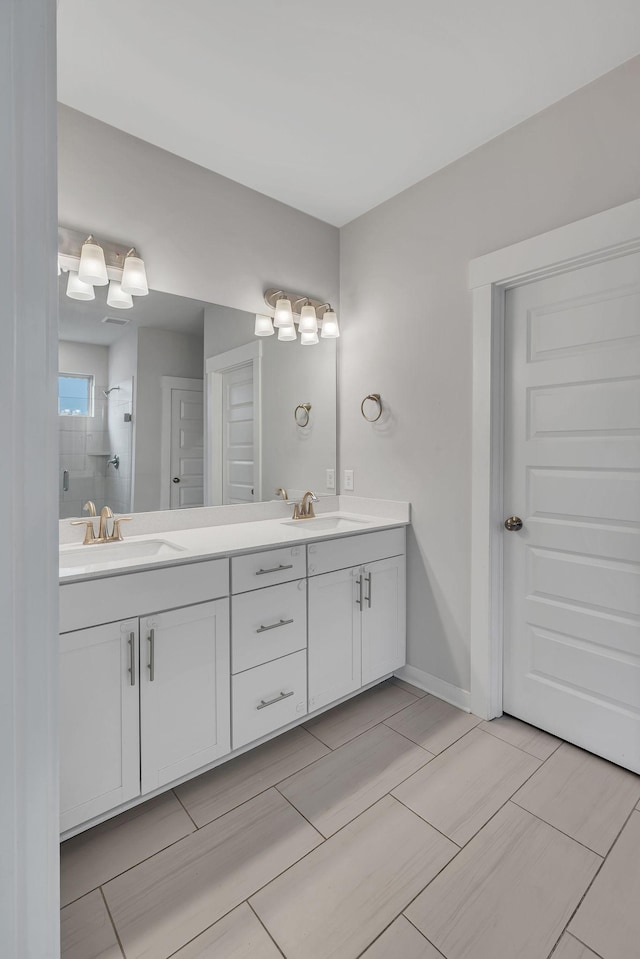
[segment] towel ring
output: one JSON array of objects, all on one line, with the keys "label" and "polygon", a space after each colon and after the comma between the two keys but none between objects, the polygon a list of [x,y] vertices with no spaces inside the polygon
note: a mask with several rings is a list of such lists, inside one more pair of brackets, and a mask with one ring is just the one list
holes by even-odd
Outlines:
[{"label": "towel ring", "polygon": [[[294,418],[297,426],[304,428],[308,426],[310,419],[309,412],[312,407],[312,403],[304,403],[298,405],[295,409],[294,414]],[[302,410],[302,414],[298,413]]]},{"label": "towel ring", "polygon": [[[363,400],[361,404],[361,413],[367,422],[373,423],[379,420],[383,411],[381,398],[380,394],[368,394]],[[373,417],[367,416],[364,409],[365,404],[367,401],[371,401],[377,404],[378,410],[377,415]]]}]

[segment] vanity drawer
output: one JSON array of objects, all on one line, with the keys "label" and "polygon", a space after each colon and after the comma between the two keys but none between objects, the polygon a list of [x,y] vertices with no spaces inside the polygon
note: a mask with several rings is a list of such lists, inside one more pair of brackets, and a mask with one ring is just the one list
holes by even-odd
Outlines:
[{"label": "vanity drawer", "polygon": [[246,671],[232,677],[232,747],[236,749],[260,738],[275,730],[300,718],[307,713],[307,652],[303,650]]},{"label": "vanity drawer", "polygon": [[299,545],[233,557],[231,561],[232,592],[236,594],[306,577],[306,554],[305,547]]},{"label": "vanity drawer", "polygon": [[250,592],[232,597],[232,672],[237,673],[306,648],[307,616],[307,580],[304,579]]},{"label": "vanity drawer", "polygon": [[367,564],[378,560],[406,553],[406,536],[405,527],[350,536],[313,544],[308,547],[309,557],[309,576],[317,575],[336,570]]},{"label": "vanity drawer", "polygon": [[216,559],[202,562],[162,568],[61,585],[60,590],[60,633],[150,613],[204,602],[226,596],[229,592],[229,559]]}]

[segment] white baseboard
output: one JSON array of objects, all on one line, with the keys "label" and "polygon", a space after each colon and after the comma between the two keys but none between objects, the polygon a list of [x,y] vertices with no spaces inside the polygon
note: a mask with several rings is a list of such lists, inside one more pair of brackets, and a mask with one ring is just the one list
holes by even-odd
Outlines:
[{"label": "white baseboard", "polygon": [[410,665],[406,665],[394,673],[397,677],[406,681],[448,703],[470,713],[470,693],[431,674]]}]

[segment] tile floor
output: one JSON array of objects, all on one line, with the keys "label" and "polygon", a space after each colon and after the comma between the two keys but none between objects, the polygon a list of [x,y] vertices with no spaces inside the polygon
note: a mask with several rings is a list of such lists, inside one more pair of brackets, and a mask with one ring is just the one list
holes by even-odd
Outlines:
[{"label": "tile floor", "polygon": [[62,959],[392,959],[640,959],[640,778],[508,716],[486,723],[400,681],[392,679],[235,760],[62,844]]}]

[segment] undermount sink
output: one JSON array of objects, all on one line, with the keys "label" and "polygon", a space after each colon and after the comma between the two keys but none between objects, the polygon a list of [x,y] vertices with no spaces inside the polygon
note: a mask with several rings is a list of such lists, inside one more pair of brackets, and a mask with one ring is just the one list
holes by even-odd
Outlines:
[{"label": "undermount sink", "polygon": [[298,529],[302,532],[316,530],[330,531],[337,530],[351,530],[356,527],[369,525],[370,521],[359,518],[353,517],[334,515],[321,516],[323,515],[309,519],[284,521],[283,525],[294,527]]},{"label": "undermount sink", "polygon": [[125,561],[131,559],[169,556],[175,552],[183,551],[183,548],[165,540],[147,540],[131,542],[124,541],[120,542],[89,545],[71,549],[60,548],[60,570],[66,570],[93,565],[112,562]]}]

